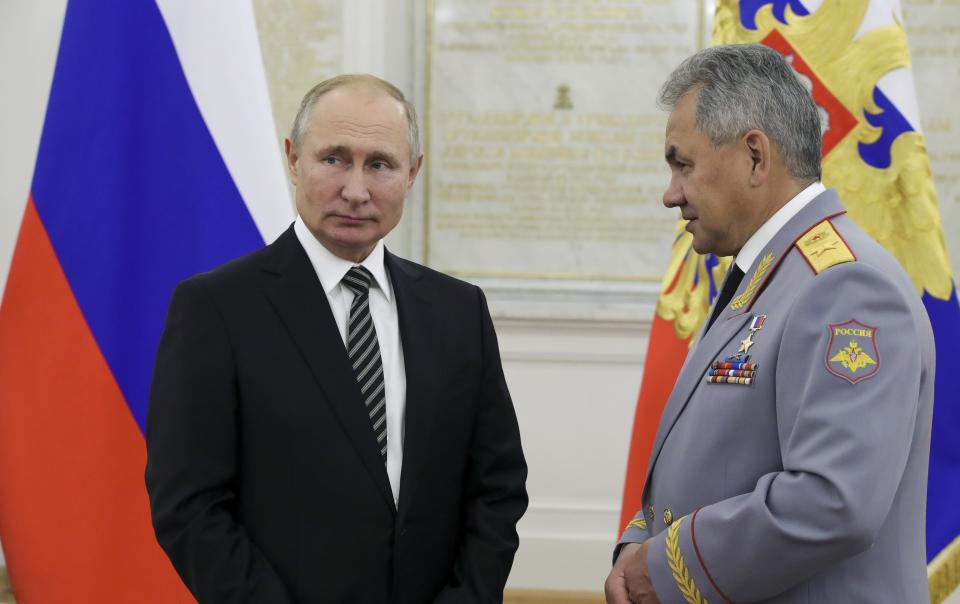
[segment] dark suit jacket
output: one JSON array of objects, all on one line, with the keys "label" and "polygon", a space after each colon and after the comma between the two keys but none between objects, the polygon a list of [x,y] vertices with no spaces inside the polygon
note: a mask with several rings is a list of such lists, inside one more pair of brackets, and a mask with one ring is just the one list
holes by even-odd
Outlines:
[{"label": "dark suit jacket", "polygon": [[306,253],[290,228],[272,246],[180,283],[174,293],[156,361],[146,429],[148,456],[146,479],[157,538],[190,590],[202,602],[330,602],[395,603],[500,601],[518,542],[515,525],[527,507],[526,470],[516,417],[503,375],[496,338],[481,289],[386,253],[386,262],[397,300],[407,383],[404,452],[398,510],[394,505],[388,477],[326,296]]}]

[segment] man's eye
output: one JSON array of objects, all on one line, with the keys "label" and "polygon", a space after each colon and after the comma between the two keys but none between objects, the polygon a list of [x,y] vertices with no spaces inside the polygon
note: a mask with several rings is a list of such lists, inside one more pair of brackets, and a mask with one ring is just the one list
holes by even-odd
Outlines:
[{"label": "man's eye", "polygon": [[387,169],[389,166],[386,162],[382,161],[375,161],[370,164],[372,168],[376,170],[380,170]]},{"label": "man's eye", "polygon": [[321,162],[328,165],[335,165],[339,163],[339,159],[335,156],[327,156],[322,159]]}]

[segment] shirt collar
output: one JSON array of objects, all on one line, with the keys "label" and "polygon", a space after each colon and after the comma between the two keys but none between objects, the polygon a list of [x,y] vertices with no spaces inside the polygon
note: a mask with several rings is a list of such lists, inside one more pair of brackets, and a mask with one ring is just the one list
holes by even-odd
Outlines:
[{"label": "shirt collar", "polygon": [[[345,275],[357,263],[338,257],[320,243],[298,215],[294,224],[295,234],[306,252],[315,270],[323,288],[328,295],[338,286]],[[388,301],[391,301],[392,289],[388,278],[384,261],[385,253],[385,247],[382,238],[367,257],[359,263],[370,271],[377,286],[383,293]]]},{"label": "shirt collar", "polygon": [[782,207],[761,226],[746,242],[737,256],[735,261],[737,265],[745,274],[759,255],[780,229],[804,207],[817,196],[826,190],[825,186],[818,181],[806,187]]}]

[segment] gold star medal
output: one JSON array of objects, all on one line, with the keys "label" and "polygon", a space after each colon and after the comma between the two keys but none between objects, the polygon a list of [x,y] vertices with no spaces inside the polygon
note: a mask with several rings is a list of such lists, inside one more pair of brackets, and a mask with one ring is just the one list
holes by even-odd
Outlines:
[{"label": "gold star medal", "polygon": [[714,361],[708,370],[704,380],[708,383],[721,384],[751,385],[755,379],[758,363],[749,362],[749,349],[755,344],[754,337],[762,328],[767,315],[756,315],[752,319],[747,336],[740,342],[740,346],[737,352],[723,361]]}]

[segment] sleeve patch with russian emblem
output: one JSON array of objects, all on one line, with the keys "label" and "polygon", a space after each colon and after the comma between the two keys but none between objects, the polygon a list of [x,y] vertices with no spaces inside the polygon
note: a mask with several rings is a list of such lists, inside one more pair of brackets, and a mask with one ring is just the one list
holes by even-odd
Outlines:
[{"label": "sleeve patch with russian emblem", "polygon": [[855,261],[856,257],[828,219],[821,222],[810,229],[797,240],[796,246],[816,274],[838,264]]},{"label": "sleeve patch with russian emblem", "polygon": [[827,325],[830,336],[825,357],[826,368],[829,372],[854,384],[874,375],[880,370],[880,357],[876,342],[877,328],[863,324],[851,318],[848,322]]}]

